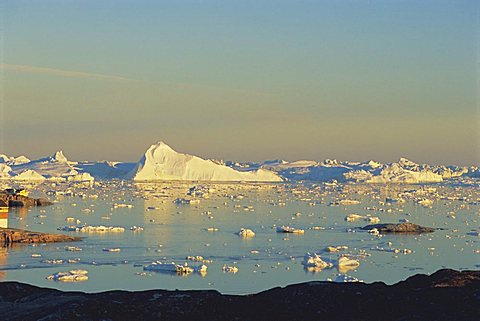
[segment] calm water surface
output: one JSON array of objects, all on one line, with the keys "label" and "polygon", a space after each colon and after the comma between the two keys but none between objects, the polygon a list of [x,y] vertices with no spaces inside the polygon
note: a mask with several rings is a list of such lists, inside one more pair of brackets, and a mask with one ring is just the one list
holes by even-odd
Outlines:
[{"label": "calm water surface", "polygon": [[[480,195],[478,184],[450,186],[443,185],[411,186],[339,185],[335,186],[303,184],[255,185],[229,184],[207,185],[210,189],[209,198],[200,198],[199,204],[177,205],[172,202],[178,197],[187,198],[188,188],[202,184],[174,183],[140,184],[113,182],[101,182],[91,186],[48,185],[30,186],[32,193],[37,196],[47,195],[56,204],[48,207],[10,210],[8,226],[44,232],[65,233],[84,237],[82,242],[16,246],[0,250],[0,278],[5,281],[19,281],[44,287],[95,292],[115,289],[132,290],[157,289],[216,289],[223,293],[253,293],[274,287],[313,280],[323,281],[336,278],[342,271],[332,268],[313,273],[306,271],[301,263],[306,252],[316,252],[326,259],[337,260],[340,254],[349,254],[360,260],[361,266],[345,273],[367,282],[380,281],[391,284],[417,273],[431,273],[441,268],[476,269],[480,267],[480,238],[474,234],[479,231]],[[392,235],[374,236],[353,228],[370,224],[364,221],[348,222],[344,218],[351,213],[376,216],[383,222],[397,222],[405,219],[421,225],[442,228],[431,234],[419,235]],[[186,256],[199,255],[214,262],[208,264],[208,273],[203,277],[196,273],[185,276],[153,272],[143,273],[143,266],[157,260],[168,262],[184,263]],[[68,216],[78,219],[81,224],[119,226],[127,228],[124,233],[85,233],[56,231],[59,227],[73,224],[65,221]],[[65,283],[46,280],[49,274],[79,268],[89,270],[89,280],[85,282]],[[278,234],[273,227],[287,225],[305,229],[305,235]],[[250,228],[257,234],[253,239],[243,239],[236,234],[242,226]],[[349,250],[338,253],[324,252],[326,246],[347,245]],[[377,251],[377,247],[386,248],[410,249],[414,253],[408,254]],[[51,259],[77,259],[79,263],[50,264],[42,261]],[[330,203],[343,199],[358,200],[359,204],[334,206]],[[224,273],[221,268],[225,264],[236,265],[239,270],[237,274]],[[416,202],[426,198],[434,201],[430,208]],[[65,250],[65,246],[79,246],[81,251],[71,252]],[[405,202],[386,203],[387,198],[403,198]],[[143,231],[135,232],[128,230],[133,225],[144,227]],[[121,252],[104,252],[102,248],[120,248]],[[113,204],[130,204],[132,208],[115,208]],[[217,232],[207,232],[210,227],[218,228]],[[319,231],[311,227],[323,227]],[[38,253],[42,257],[31,257]]]}]

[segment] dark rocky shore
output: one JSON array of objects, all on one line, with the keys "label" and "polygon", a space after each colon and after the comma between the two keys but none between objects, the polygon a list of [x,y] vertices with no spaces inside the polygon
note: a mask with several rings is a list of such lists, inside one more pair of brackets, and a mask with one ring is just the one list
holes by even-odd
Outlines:
[{"label": "dark rocky shore", "polygon": [[29,244],[32,243],[42,243],[61,242],[65,242],[80,241],[82,238],[61,234],[55,234],[36,232],[29,231],[20,229],[10,228],[0,228],[0,247],[8,246],[17,243]]},{"label": "dark rocky shore", "polygon": [[79,292],[64,292],[32,286],[15,282],[0,283],[0,320],[196,320],[386,320],[480,320],[480,271],[469,271],[441,270],[429,276],[417,275],[389,287],[383,283],[364,284],[360,283],[345,283],[315,282],[293,285],[283,288],[276,288],[253,295],[242,296],[222,295],[215,291],[174,291],[156,290],[137,292],[113,291],[94,294],[87,294]]},{"label": "dark rocky shore", "polygon": [[32,198],[27,196],[19,195],[12,195],[2,191],[1,193],[0,191],[0,201],[2,201],[10,207],[21,207],[44,206],[48,206],[53,204],[53,203],[45,199],[41,198]]}]

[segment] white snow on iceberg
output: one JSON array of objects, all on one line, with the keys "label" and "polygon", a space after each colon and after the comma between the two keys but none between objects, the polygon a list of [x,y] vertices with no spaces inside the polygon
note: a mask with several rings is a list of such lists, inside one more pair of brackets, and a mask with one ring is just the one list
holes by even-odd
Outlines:
[{"label": "white snow on iceberg", "polygon": [[176,152],[164,142],[160,142],[151,146],[146,152],[135,168],[128,176],[137,181],[148,181],[161,180],[170,181],[174,180],[193,181],[245,181],[268,182],[278,182],[283,180],[278,175],[270,171],[264,169],[260,169],[255,171],[239,171],[224,165],[218,164],[210,160],[205,160],[195,156]]}]

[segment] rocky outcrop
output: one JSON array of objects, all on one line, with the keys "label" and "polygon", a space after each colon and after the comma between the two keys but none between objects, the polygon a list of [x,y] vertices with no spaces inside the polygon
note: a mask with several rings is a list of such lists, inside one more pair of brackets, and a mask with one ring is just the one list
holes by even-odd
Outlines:
[{"label": "rocky outcrop", "polygon": [[10,207],[22,207],[41,206],[45,206],[52,205],[53,203],[45,199],[40,198],[40,199],[31,198],[26,196],[20,195],[11,195],[6,193],[0,192],[0,200],[6,203]]},{"label": "rocky outcrop", "polygon": [[32,243],[42,243],[63,242],[67,242],[78,241],[82,238],[66,235],[60,234],[51,234],[47,233],[35,232],[25,230],[10,228],[0,228],[0,246],[8,246],[17,243],[29,244]]},{"label": "rocky outcrop", "polygon": [[368,225],[362,228],[364,230],[368,230],[377,229],[381,233],[408,233],[415,234],[430,233],[435,231],[435,228],[425,227],[408,222],[406,223],[390,223],[378,224]]},{"label": "rocky outcrop", "polygon": [[13,282],[0,282],[0,320],[194,320],[198,321],[207,320],[331,320],[477,320],[480,313],[478,299],[480,284],[480,271],[467,271],[441,270],[429,276],[425,275],[416,275],[402,282],[390,286],[377,282],[372,284],[350,283],[312,282],[271,289],[257,294],[244,296],[223,295],[215,291],[176,291],[154,290],[137,292],[113,291],[98,293],[65,292]]}]

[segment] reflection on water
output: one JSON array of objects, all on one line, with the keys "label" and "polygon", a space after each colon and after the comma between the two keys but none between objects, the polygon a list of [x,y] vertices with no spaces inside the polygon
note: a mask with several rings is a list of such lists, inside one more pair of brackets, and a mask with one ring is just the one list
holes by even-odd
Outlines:
[{"label": "reflection on water", "polygon": [[[0,247],[0,266],[4,266],[7,265],[8,262],[7,261],[8,251],[6,247]],[[6,277],[7,272],[5,271],[0,271],[0,280],[4,280]]]},{"label": "reflection on water", "polygon": [[[176,198],[192,198],[190,190],[194,183],[175,183],[141,184],[110,182],[98,182],[91,188],[86,186],[74,187],[57,185],[55,193],[50,193],[49,197],[57,202],[52,206],[41,208],[17,208],[10,211],[9,226],[44,232],[58,233],[57,227],[70,225],[101,225],[126,227],[123,233],[70,233],[85,237],[81,243],[69,244],[24,245],[9,249],[8,263],[4,254],[0,269],[9,273],[2,276],[7,280],[18,280],[38,285],[68,290],[99,291],[114,289],[138,290],[155,288],[174,289],[216,289],[226,293],[250,293],[278,286],[314,280],[335,280],[339,274],[353,276],[368,282],[379,281],[394,283],[418,272],[429,273],[444,267],[478,269],[479,239],[468,234],[478,229],[480,191],[477,185],[472,187],[428,186],[343,185],[225,184],[203,188],[199,204],[178,205],[173,202]],[[425,226],[445,228],[431,234],[421,235],[390,235],[376,236],[354,229],[369,223],[365,221],[347,222],[345,216],[352,214],[378,216],[381,222],[397,222],[404,219]],[[176,275],[143,271],[143,267],[154,261],[184,263],[187,256],[201,256],[210,261],[206,276],[193,273],[181,277]],[[305,269],[301,263],[306,252],[319,253],[324,261],[337,263],[340,255],[358,259],[361,264],[357,267],[336,265],[321,270]],[[44,279],[47,275],[72,269],[85,269],[89,271],[89,281],[76,284],[57,283]],[[275,227],[281,225],[304,229],[305,235],[288,235],[277,233]],[[243,239],[236,234],[243,227],[255,231],[255,238]],[[223,264],[238,266],[238,273],[223,273]],[[332,206],[345,199],[359,200],[360,204]],[[426,198],[433,200],[432,206],[422,206],[417,201]],[[339,253],[324,250],[330,246],[343,248]],[[145,227],[143,231],[135,232],[129,229],[133,226]],[[70,251],[65,245],[77,246],[81,251]],[[105,248],[120,248],[117,252],[102,251]]]}]

